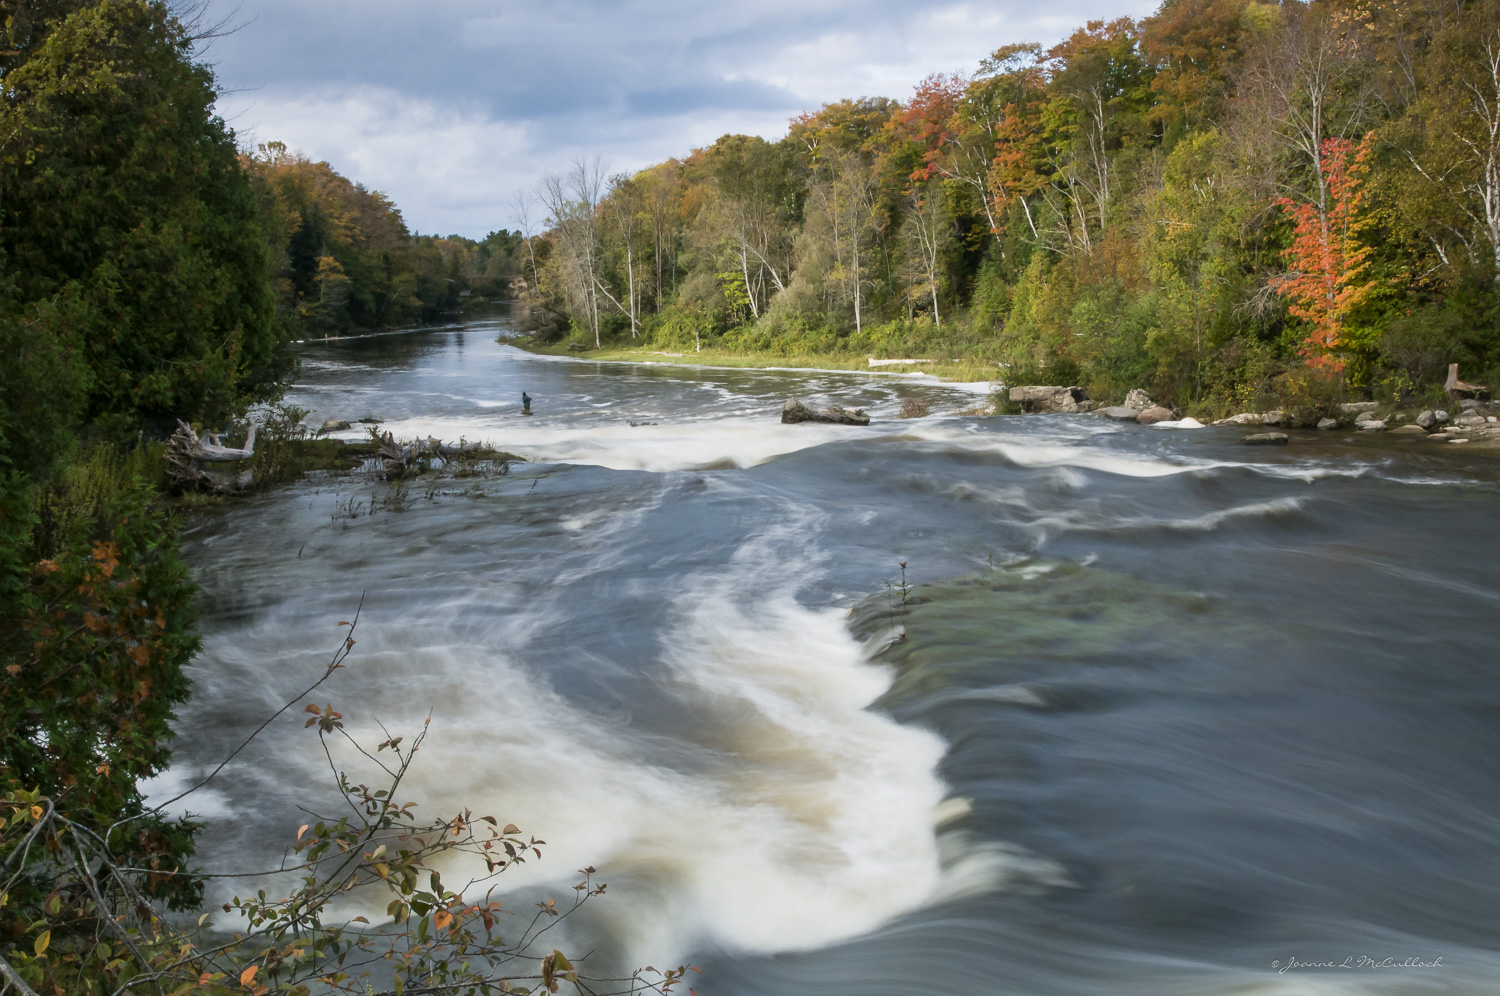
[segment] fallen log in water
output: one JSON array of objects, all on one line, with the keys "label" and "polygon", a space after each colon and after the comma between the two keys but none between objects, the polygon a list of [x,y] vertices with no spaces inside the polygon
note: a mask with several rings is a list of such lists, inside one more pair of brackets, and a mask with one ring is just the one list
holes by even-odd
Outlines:
[{"label": "fallen log in water", "polygon": [[808,422],[842,424],[866,426],[871,422],[869,416],[859,409],[847,409],[836,406],[829,406],[821,411],[816,411],[806,406],[796,399],[789,399],[785,402],[782,412],[781,421],[785,424],[794,424]]},{"label": "fallen log in water", "polygon": [[429,457],[451,458],[485,451],[488,447],[484,443],[460,441],[452,444],[445,443],[434,437],[402,444],[396,441],[392,433],[388,431],[382,435],[375,435],[378,453],[384,462],[387,472],[394,470],[405,471]]}]

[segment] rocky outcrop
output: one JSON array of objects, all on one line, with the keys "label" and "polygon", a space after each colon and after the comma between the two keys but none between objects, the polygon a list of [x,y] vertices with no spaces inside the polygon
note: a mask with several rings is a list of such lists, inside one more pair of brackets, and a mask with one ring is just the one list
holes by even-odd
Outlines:
[{"label": "rocky outcrop", "polygon": [[1145,391],[1141,389],[1134,389],[1127,394],[1123,404],[1127,407],[1132,408],[1138,411],[1143,411],[1157,406]]},{"label": "rocky outcrop", "polygon": [[1093,404],[1083,389],[1077,386],[1063,387],[1030,385],[1013,387],[1009,390],[1009,401],[1018,404],[1024,413],[1074,413],[1091,411]]},{"label": "rocky outcrop", "polygon": [[871,418],[860,409],[847,409],[836,406],[830,406],[820,411],[809,408],[797,399],[788,399],[783,406],[781,420],[782,424],[796,424],[808,422],[867,426]]}]

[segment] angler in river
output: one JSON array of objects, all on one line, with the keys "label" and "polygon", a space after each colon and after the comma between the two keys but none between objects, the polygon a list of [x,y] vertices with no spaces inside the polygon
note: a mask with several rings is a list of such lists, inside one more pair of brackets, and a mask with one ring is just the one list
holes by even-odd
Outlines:
[{"label": "angler in river", "polygon": [[[307,345],[291,402],[346,421],[378,401],[396,437],[480,440],[529,458],[508,476],[465,482],[401,513],[330,518],[342,495],[389,485],[314,481],[199,517],[186,539],[203,597],[204,638],[175,756],[184,778],[221,755],[305,676],[364,590],[359,647],[330,692],[355,734],[433,725],[403,791],[435,810],[495,813],[548,840],[552,850],[502,881],[521,900],[569,885],[574,868],[597,865],[610,893],[564,929],[600,958],[630,965],[692,959],[708,994],[1325,992],[1313,962],[1411,966],[1338,975],[1355,992],[1486,992],[1499,976],[1499,768],[1490,763],[1499,695],[1499,474],[1491,456],[1386,437],[1300,433],[1285,448],[1242,448],[1243,429],[1153,430],[1089,415],[971,416],[975,393],[924,377],[674,367],[537,357],[503,343],[503,322],[461,327]],[[255,869],[298,821],[286,786],[313,783],[319,761],[293,730],[275,727],[231,763],[199,855]],[[787,397],[865,410],[870,426],[778,423]],[[545,392],[549,418],[518,423],[503,414],[523,383]],[[931,414],[900,418],[909,397]]]}]

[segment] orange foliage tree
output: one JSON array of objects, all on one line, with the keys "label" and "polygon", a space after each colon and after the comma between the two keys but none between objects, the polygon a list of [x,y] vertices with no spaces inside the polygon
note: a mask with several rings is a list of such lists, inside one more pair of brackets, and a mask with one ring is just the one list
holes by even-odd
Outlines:
[{"label": "orange foliage tree", "polygon": [[1326,139],[1319,149],[1326,193],[1315,202],[1297,202],[1285,197],[1276,200],[1294,226],[1294,237],[1284,256],[1290,271],[1273,281],[1274,290],[1289,301],[1288,311],[1312,326],[1300,352],[1314,368],[1337,373],[1345,364],[1338,352],[1343,345],[1347,315],[1373,291],[1376,282],[1366,277],[1371,249],[1359,239],[1369,220],[1360,213],[1365,198],[1364,181],[1369,169],[1372,135],[1367,135],[1358,145],[1347,139]]}]

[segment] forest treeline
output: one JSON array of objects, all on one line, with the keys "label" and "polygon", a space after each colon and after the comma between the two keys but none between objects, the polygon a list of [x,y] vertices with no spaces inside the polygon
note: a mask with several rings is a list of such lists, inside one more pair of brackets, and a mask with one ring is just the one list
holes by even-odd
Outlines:
[{"label": "forest treeline", "polygon": [[1500,5],[1493,0],[1288,0],[1168,0],[1153,17],[1089,22],[1056,45],[1006,44],[970,71],[930,75],[906,100],[843,99],[796,118],[779,141],[736,135],[634,174],[612,176],[586,160],[539,185],[532,207],[547,220],[522,253],[534,329],[594,345],[634,338],[665,349],[702,346],[785,355],[830,352],[975,358],[996,365],[1009,382],[1082,383],[1099,399],[1141,386],[1174,403],[1218,411],[1364,391],[1399,399],[1432,391],[1454,361],[1475,379],[1500,382],[1496,299],[1500,262]]},{"label": "forest treeline", "polygon": [[509,298],[511,279],[519,274],[521,234],[499,230],[478,241],[455,235],[444,237],[411,234],[395,204],[386,196],[340,176],[327,162],[314,162],[271,141],[240,157],[259,209],[278,312],[298,337],[340,334],[433,321],[473,305]]}]

